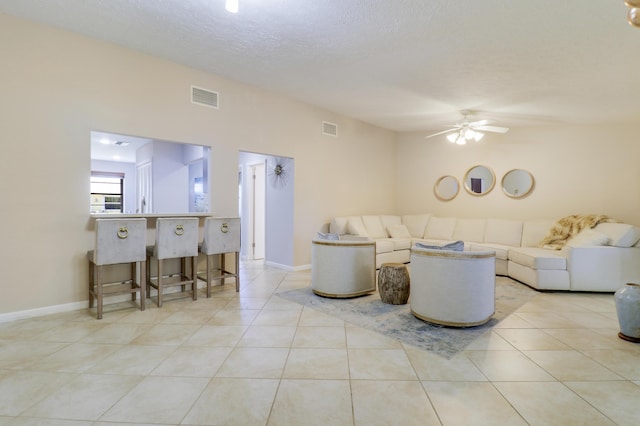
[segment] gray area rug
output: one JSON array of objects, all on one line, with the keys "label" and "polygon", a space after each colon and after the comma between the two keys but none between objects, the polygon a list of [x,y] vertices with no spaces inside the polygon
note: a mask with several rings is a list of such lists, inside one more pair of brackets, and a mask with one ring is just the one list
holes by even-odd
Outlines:
[{"label": "gray area rug", "polygon": [[381,302],[377,292],[369,295],[347,299],[337,299],[318,296],[313,293],[310,286],[305,288],[279,292],[278,296],[336,317],[348,322],[396,339],[404,343],[433,352],[448,359],[469,345],[472,341],[492,328],[514,311],[538,294],[535,290],[505,277],[496,277],[496,312],[490,321],[483,325],[466,328],[456,328],[439,326],[425,322],[414,317],[410,311],[410,305],[392,305]]}]

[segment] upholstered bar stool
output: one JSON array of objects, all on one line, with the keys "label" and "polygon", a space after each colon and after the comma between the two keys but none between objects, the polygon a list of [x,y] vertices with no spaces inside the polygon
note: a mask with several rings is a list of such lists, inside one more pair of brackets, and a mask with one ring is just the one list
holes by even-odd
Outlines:
[{"label": "upholstered bar stool", "polygon": [[[206,273],[199,275],[199,278],[207,282],[207,297],[211,297],[211,291],[212,281],[216,280],[220,280],[223,286],[226,278],[235,278],[236,288],[236,292],[239,292],[240,286],[239,261],[239,254],[241,245],[240,230],[240,218],[219,218],[207,217],[204,223],[204,233],[203,242],[200,248],[200,252],[206,256]],[[231,253],[235,254],[235,266],[234,271],[227,271],[226,255]],[[214,256],[219,256],[219,267],[214,267]]]},{"label": "upholstered bar stool", "polygon": [[[164,289],[168,287],[181,286],[184,293],[187,285],[191,285],[193,300],[197,300],[197,267],[198,245],[198,218],[157,218],[156,223],[156,241],[154,246],[147,247],[147,291],[150,296],[150,287],[156,288],[158,294],[157,303],[158,307],[162,307]],[[180,259],[180,271],[176,273],[165,274],[166,261],[171,259]],[[151,268],[152,258],[156,258],[157,272],[156,276],[151,276]],[[187,259],[191,264],[189,275],[187,269]]]},{"label": "upholstered bar stool", "polygon": [[[132,299],[135,303],[137,293],[140,293],[140,309],[145,311],[145,277],[146,219],[142,218],[135,219],[95,219],[95,243],[94,250],[88,251],[87,256],[89,260],[89,308],[93,308],[97,300],[97,319],[102,319],[103,313],[103,301],[104,297],[130,293]],[[125,280],[105,282],[105,266],[126,264],[130,264],[130,276]],[[137,279],[137,268],[139,264],[140,279]]]}]

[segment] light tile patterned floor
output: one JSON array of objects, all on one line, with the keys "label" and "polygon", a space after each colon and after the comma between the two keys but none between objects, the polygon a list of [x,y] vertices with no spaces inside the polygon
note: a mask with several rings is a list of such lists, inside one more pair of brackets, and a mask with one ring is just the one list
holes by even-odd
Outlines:
[{"label": "light tile patterned floor", "polygon": [[450,361],[277,297],[276,292],[310,285],[310,272],[285,272],[253,262],[242,264],[243,290],[237,295],[234,283],[216,287],[211,299],[167,301],[159,310],[152,301],[145,312],[110,304],[100,322],[87,310],[0,324],[0,424],[14,426],[150,425],[171,424],[204,425],[518,425],[523,424],[568,425],[640,425],[640,346],[617,338],[618,327],[612,294],[541,293]]}]

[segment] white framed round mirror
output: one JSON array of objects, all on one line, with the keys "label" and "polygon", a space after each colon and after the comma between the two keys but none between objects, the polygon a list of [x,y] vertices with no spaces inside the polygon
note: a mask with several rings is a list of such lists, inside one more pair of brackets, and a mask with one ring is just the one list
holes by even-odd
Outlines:
[{"label": "white framed round mirror", "polygon": [[455,198],[459,191],[459,182],[454,176],[446,175],[439,178],[436,182],[434,187],[434,191],[437,198],[442,201],[449,201]]},{"label": "white framed round mirror", "polygon": [[468,193],[477,196],[484,195],[488,193],[494,188],[496,179],[495,180],[495,175],[492,169],[486,166],[480,165],[476,165],[468,170],[464,179],[464,186]]},{"label": "white framed round mirror", "polygon": [[520,169],[512,169],[503,176],[501,184],[504,193],[511,198],[521,198],[526,196],[533,190],[535,183],[533,175],[526,170]]}]

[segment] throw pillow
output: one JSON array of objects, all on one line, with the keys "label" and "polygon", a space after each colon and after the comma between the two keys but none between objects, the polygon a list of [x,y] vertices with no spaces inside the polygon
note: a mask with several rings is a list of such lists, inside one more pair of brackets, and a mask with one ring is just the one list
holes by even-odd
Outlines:
[{"label": "throw pillow", "polygon": [[430,249],[439,250],[462,251],[464,250],[464,241],[460,240],[442,245],[429,245],[422,243],[415,243],[416,247]]},{"label": "throw pillow", "polygon": [[405,225],[399,224],[401,225],[394,225],[387,228],[387,230],[391,238],[411,238],[411,235],[409,231]]},{"label": "throw pillow", "polygon": [[317,237],[318,239],[329,240],[339,240],[339,235],[335,233],[326,233],[319,232],[317,233]]},{"label": "throw pillow", "polygon": [[566,245],[570,247],[580,247],[601,246],[605,246],[610,242],[610,238],[606,234],[597,231],[593,229],[589,228],[582,231],[568,241]]},{"label": "throw pillow", "polygon": [[347,221],[347,233],[354,235],[367,237],[368,235],[361,218],[349,218]]},{"label": "throw pillow", "polygon": [[610,238],[609,245],[613,246],[626,248],[631,247],[640,239],[640,229],[630,224],[618,223],[599,223],[594,229],[599,232],[603,233]]}]

